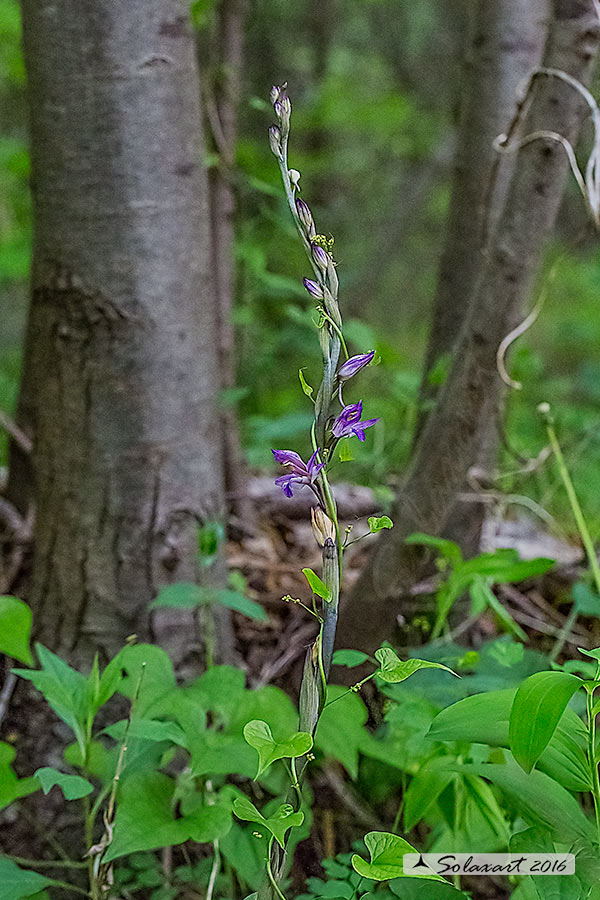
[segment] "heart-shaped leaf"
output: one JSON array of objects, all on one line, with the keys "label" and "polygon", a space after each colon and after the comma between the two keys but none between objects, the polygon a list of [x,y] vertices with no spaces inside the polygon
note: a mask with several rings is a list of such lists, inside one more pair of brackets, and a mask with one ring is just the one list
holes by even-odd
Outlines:
[{"label": "heart-shaped leaf", "polygon": [[312,736],[305,732],[297,732],[286,739],[279,741],[275,740],[268,724],[261,720],[252,720],[246,724],[243,730],[244,737],[247,743],[256,750],[259,756],[259,766],[256,779],[275,761],[284,758],[294,758],[302,756],[310,750],[313,744]]},{"label": "heart-shaped leaf", "polygon": [[393,528],[393,521],[388,516],[385,515],[378,517],[373,516],[368,518],[368,525],[371,533],[376,533],[384,529],[389,529]]},{"label": "heart-shaped leaf", "polygon": [[90,794],[93,790],[93,785],[86,779],[80,776],[65,774],[51,767],[44,767],[37,770],[33,775],[39,780],[44,794],[48,794],[51,789],[56,785],[60,788],[66,800],[71,800],[80,799]]},{"label": "heart-shaped leaf", "polygon": [[42,891],[46,886],[54,884],[53,880],[35,872],[19,868],[16,863],[5,857],[0,857],[0,900],[22,900]]},{"label": "heart-shaped leaf", "polygon": [[390,683],[398,683],[403,681],[408,678],[417,671],[427,668],[433,668],[442,669],[458,677],[460,677],[448,667],[442,664],[419,659],[401,660],[391,648],[385,647],[378,649],[375,653],[375,657],[380,664],[380,668],[376,674],[381,680]]},{"label": "heart-shaped leaf", "polygon": [[340,665],[352,668],[362,664],[364,662],[369,659],[368,654],[354,649],[341,649],[335,651],[333,655],[333,665]]},{"label": "heart-shaped leaf", "polygon": [[290,804],[281,804],[273,815],[267,818],[263,816],[247,797],[237,797],[233,803],[233,811],[241,820],[254,822],[267,829],[277,841],[281,847],[285,850],[285,834],[290,827],[299,826],[304,822],[304,815],[302,811],[295,812]]},{"label": "heart-shaped leaf", "polygon": [[[403,855],[409,853],[414,854],[418,852],[409,843],[399,836],[390,833],[373,831],[365,835],[364,840],[372,861],[367,862],[355,853],[352,857],[351,862],[356,872],[363,877],[378,881],[383,881],[404,876],[403,863]],[[438,874],[423,875],[423,878],[439,881],[444,881]]]}]

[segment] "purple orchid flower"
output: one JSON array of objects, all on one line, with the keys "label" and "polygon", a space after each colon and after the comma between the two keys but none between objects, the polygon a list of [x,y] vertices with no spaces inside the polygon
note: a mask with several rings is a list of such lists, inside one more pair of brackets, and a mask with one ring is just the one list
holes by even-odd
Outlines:
[{"label": "purple orchid flower", "polygon": [[361,442],[364,442],[365,438],[364,432],[366,428],[373,426],[379,420],[378,418],[360,421],[362,413],[362,400],[357,403],[345,406],[340,414],[333,423],[332,430],[333,435],[338,439],[347,436],[356,435]]},{"label": "purple orchid flower", "polygon": [[275,479],[275,484],[281,487],[285,495],[290,498],[293,496],[292,485],[308,485],[312,487],[318,474],[324,466],[324,463],[318,463],[317,459],[319,452],[319,447],[313,454],[306,464],[297,452],[286,450],[271,450],[277,462],[291,467],[288,473]]},{"label": "purple orchid flower", "polygon": [[376,352],[373,350],[367,353],[354,356],[348,359],[340,368],[337,373],[338,380],[343,381],[347,380],[355,375],[360,370],[371,362]]}]

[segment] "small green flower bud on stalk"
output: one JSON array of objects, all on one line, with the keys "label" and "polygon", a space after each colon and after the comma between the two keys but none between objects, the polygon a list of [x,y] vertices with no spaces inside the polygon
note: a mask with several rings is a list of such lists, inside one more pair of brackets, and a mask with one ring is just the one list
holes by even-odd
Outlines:
[{"label": "small green flower bud on stalk", "polygon": [[335,541],[335,527],[332,521],[320,507],[313,507],[311,510],[311,522],[314,537],[320,547],[323,548],[327,540]]}]

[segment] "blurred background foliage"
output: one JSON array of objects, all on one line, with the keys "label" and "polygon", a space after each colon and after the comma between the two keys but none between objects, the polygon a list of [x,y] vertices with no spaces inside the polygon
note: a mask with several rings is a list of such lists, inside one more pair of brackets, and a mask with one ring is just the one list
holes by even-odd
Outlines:
[{"label": "blurred background foliage", "polygon": [[[302,394],[296,371],[302,366],[308,383],[318,383],[320,360],[302,275],[309,274],[280,190],[278,169],[269,149],[265,130],[272,119],[267,97],[271,84],[287,80],[294,109],[290,164],[302,172],[301,186],[321,232],[334,235],[343,307],[351,353],[376,348],[380,363],[361,375],[360,384],[350,386],[346,402],[365,398],[365,414],[384,420],[337,475],[382,488],[382,501],[400,483],[410,450],[420,374],[448,202],[468,4],[465,0],[346,0],[250,0],[235,182],[238,204],[236,254],[237,276],[235,319],[237,334],[238,386],[223,399],[238,406],[247,460],[253,469],[270,468],[269,446],[308,450],[309,400]],[[600,263],[597,239],[586,231],[583,205],[572,184],[563,207],[558,236],[549,250],[545,272],[556,266],[541,318],[514,349],[508,368],[524,387],[511,393],[506,419],[506,443],[500,467],[499,491],[526,494],[544,505],[567,533],[574,530],[563,493],[552,465],[524,475],[523,458],[536,456],[544,445],[544,433],[535,408],[542,399],[552,403],[572,475],[596,537],[600,535]],[[12,415],[16,401],[26,306],[31,235],[24,70],[21,57],[19,12],[17,0],[0,0],[0,307],[0,409]],[[210,69],[216,0],[196,0],[192,5],[201,62]],[[6,438],[0,431],[0,465],[6,465]],[[208,166],[218,161],[207,153]]]}]

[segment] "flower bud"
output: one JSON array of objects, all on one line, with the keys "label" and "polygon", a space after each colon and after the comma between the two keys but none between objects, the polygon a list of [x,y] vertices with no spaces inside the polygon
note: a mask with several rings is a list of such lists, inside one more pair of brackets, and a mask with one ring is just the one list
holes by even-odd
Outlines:
[{"label": "flower bud", "polygon": [[311,252],[313,260],[318,267],[325,271],[327,270],[329,257],[325,250],[319,245],[313,242],[311,245]]},{"label": "flower bud", "polygon": [[300,198],[296,198],[295,203],[299,220],[308,232],[314,224],[311,212],[305,201]]},{"label": "flower bud", "polygon": [[332,521],[320,507],[313,507],[311,510],[311,522],[314,537],[320,547],[323,548],[328,540],[335,542],[335,527]]},{"label": "flower bud", "polygon": [[281,134],[279,127],[275,125],[271,125],[269,129],[269,141],[271,150],[278,159],[282,159]]},{"label": "flower bud", "polygon": [[280,87],[276,85],[271,87],[270,96],[270,100],[273,105],[279,99],[280,91]]},{"label": "flower bud", "polygon": [[374,350],[367,353],[354,356],[348,359],[339,369],[337,375],[339,380],[342,381],[346,380],[354,376],[361,369],[372,361],[375,352]]},{"label": "flower bud", "polygon": [[305,277],[303,279],[303,283],[305,288],[313,299],[322,300],[324,295],[323,290],[319,284],[313,280]]}]

